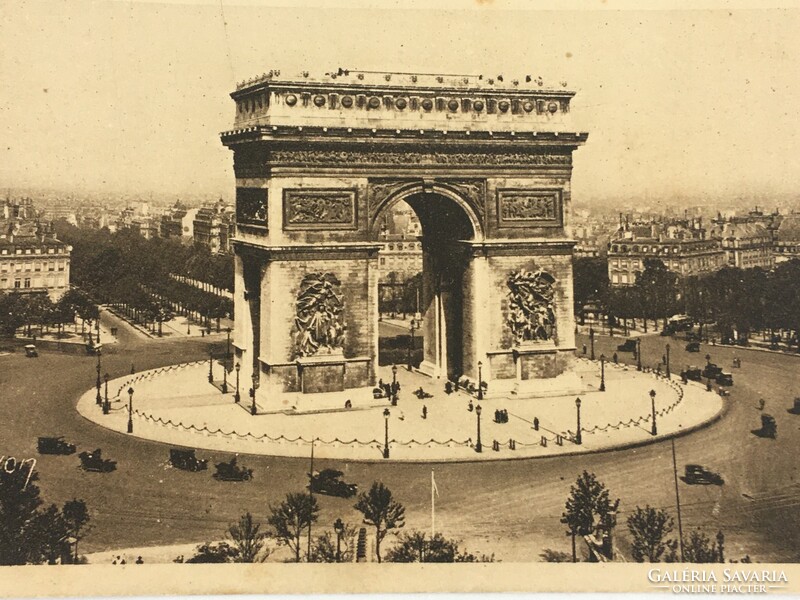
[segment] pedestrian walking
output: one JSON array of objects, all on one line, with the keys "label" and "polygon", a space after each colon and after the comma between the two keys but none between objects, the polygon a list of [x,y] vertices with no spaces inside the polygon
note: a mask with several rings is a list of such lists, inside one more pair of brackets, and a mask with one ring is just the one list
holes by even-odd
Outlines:
[{"label": "pedestrian walking", "polygon": [[614,364],[618,364],[618,354],[615,352],[613,355],[613,360]]},{"label": "pedestrian walking", "polygon": [[587,347],[585,343],[584,343],[582,347],[582,351],[585,356],[587,353]]},{"label": "pedestrian walking", "polygon": [[138,556],[137,560],[135,561],[137,565],[138,564],[144,564],[144,562],[141,556]]},{"label": "pedestrian walking", "polygon": [[474,408],[472,400],[470,398],[468,405],[468,411],[471,412],[472,412]]},{"label": "pedestrian walking", "polygon": [[422,418],[425,419],[427,418],[427,414],[428,410],[426,405],[423,405],[422,410]]},{"label": "pedestrian walking", "polygon": [[533,426],[534,430],[539,430],[539,421],[538,417],[535,417],[533,421]]}]

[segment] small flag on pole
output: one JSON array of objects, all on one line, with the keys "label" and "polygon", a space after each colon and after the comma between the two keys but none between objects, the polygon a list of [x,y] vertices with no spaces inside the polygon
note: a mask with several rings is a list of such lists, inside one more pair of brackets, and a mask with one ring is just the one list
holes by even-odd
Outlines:
[{"label": "small flag on pole", "polygon": [[431,538],[435,537],[435,497],[439,495],[438,489],[435,482],[434,471],[432,468],[431,473]]}]

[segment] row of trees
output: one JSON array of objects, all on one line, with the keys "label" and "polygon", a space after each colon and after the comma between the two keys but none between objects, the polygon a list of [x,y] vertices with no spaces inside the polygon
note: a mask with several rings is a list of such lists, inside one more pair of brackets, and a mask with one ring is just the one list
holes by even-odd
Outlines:
[{"label": "row of trees", "polygon": [[233,290],[233,257],[225,255],[212,255],[206,248],[185,246],[174,240],[157,238],[149,240],[127,229],[111,234],[106,228],[101,230],[78,228],[62,220],[55,225],[59,238],[73,247],[71,258],[71,283],[84,291],[99,303],[119,305],[126,314],[139,323],[159,325],[171,319],[174,313],[179,311],[201,320],[218,319],[233,312],[232,301],[206,289],[176,280],[174,275],[206,283],[208,287]]},{"label": "row of trees", "polygon": [[[356,556],[358,527],[338,519],[333,528],[314,538],[309,555],[307,537],[309,529],[317,523],[320,509],[316,497],[306,493],[289,493],[281,503],[271,507],[267,522],[271,529],[266,529],[248,512],[228,528],[224,541],[199,545],[195,555],[186,561],[192,563],[225,562],[263,562],[273,553],[267,542],[271,539],[290,550],[294,561],[301,562],[306,548],[305,560],[309,562],[352,562]],[[416,531],[400,534],[397,543],[383,556],[380,545],[389,533],[393,533],[405,526],[405,507],[394,498],[390,489],[380,482],[375,482],[368,491],[360,494],[353,508],[361,514],[363,523],[374,527],[376,560],[380,563],[384,559],[390,562],[466,562],[491,561],[493,557],[477,556],[460,549],[458,542],[437,534],[431,538],[424,533]]]},{"label": "row of trees", "polygon": [[574,293],[576,314],[582,317],[585,305],[594,305],[607,316],[611,325],[619,326],[638,319],[646,331],[648,321],[662,320],[665,325],[669,316],[678,313],[688,314],[697,322],[703,324],[714,323],[722,340],[746,339],[752,331],[800,331],[800,259],[781,263],[769,272],[760,268],[744,269],[728,267],[702,277],[694,276],[682,278],[669,270],[660,259],[645,259],[644,269],[632,286],[613,286],[609,285],[606,260],[597,258],[581,258],[575,260],[574,277]]},{"label": "row of trees", "polygon": [[[695,530],[684,536],[682,548],[679,540],[673,536],[675,525],[674,521],[667,511],[647,506],[643,508],[637,506],[627,519],[626,523],[630,538],[630,554],[635,562],[673,562],[712,563],[725,561],[724,544],[725,540],[723,532],[718,532],[713,540],[700,530]],[[616,526],[620,500],[612,500],[609,489],[594,474],[584,471],[571,488],[560,522],[565,525],[572,540],[572,555],[550,549],[544,551],[541,556],[547,562],[578,562],[576,539],[600,535],[600,543],[589,547],[590,560],[599,552],[611,558],[613,553],[611,539]],[[745,557],[739,562],[750,562],[749,557]]]},{"label": "row of trees", "polygon": [[0,293],[0,334],[12,336],[21,328],[25,328],[27,335],[32,335],[34,327],[44,330],[51,328],[57,328],[60,335],[64,326],[73,324],[77,327],[76,319],[81,321],[82,329],[92,324],[99,316],[98,308],[85,293],[74,288],[65,293],[57,302],[53,302],[46,293],[25,294],[21,293]]},{"label": "row of trees", "polygon": [[85,534],[90,517],[86,504],[81,500],[75,499],[65,502],[60,510],[54,503],[44,509],[38,485],[38,474],[34,471],[28,480],[28,473],[22,469],[15,469],[10,473],[4,470],[0,479],[0,565],[6,566],[10,565],[72,563],[79,563],[78,544]]}]

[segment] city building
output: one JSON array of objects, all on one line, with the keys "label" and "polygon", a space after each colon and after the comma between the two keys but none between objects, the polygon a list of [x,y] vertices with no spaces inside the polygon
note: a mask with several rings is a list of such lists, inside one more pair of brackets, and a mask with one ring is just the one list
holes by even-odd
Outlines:
[{"label": "city building", "polygon": [[406,282],[421,272],[423,268],[422,259],[421,225],[415,213],[404,201],[396,205],[390,213],[386,214],[381,225],[381,231],[380,240],[384,243],[380,253],[379,264],[379,283],[397,284]]},{"label": "city building", "polygon": [[188,208],[178,201],[173,207],[169,209],[160,217],[159,231],[161,238],[182,240],[186,243],[191,243],[194,238],[194,222],[199,209],[195,208]]},{"label": "city building", "polygon": [[793,259],[800,259],[800,213],[789,213],[791,214],[785,215],[775,233],[774,250],[775,262],[783,262]]},{"label": "city building", "polygon": [[608,244],[608,272],[611,285],[634,285],[636,278],[644,269],[645,260],[649,258],[660,259],[666,267],[682,276],[702,275],[718,270],[727,264],[726,256],[719,241],[709,237],[700,219],[660,222],[623,222]]},{"label": "city building", "polygon": [[773,245],[773,232],[762,222],[732,219],[715,225],[711,231],[711,237],[719,240],[726,256],[727,265],[743,269],[758,267],[769,270],[774,266]]},{"label": "city building", "polygon": [[34,210],[31,199],[23,199],[18,202],[6,201],[0,220],[0,292],[39,293],[47,293],[53,301],[58,300],[69,288],[70,255],[71,247],[57,240],[49,223],[40,221]]},{"label": "city building", "polygon": [[230,252],[230,241],[232,237],[235,224],[232,210],[220,199],[214,206],[194,209],[193,230],[194,243],[206,247],[213,253],[225,253]]}]

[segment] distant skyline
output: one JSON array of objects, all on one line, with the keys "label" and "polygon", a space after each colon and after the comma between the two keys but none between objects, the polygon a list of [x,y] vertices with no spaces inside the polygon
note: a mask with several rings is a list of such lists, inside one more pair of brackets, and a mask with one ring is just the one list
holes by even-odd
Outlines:
[{"label": "distant skyline", "polygon": [[221,145],[218,134],[233,124],[234,105],[229,96],[236,82],[275,68],[321,72],[341,67],[370,70],[539,75],[552,85],[564,80],[578,92],[571,107],[579,129],[590,132],[588,143],[574,154],[573,196],[580,205],[595,199],[640,198],[657,203],[680,197],[696,201],[725,199],[772,208],[775,199],[797,200],[800,177],[800,77],[799,9],[746,10],[614,11],[397,10],[266,7],[250,1],[243,7],[232,3],[76,2],[5,2],[0,9],[0,77],[5,84],[0,95],[0,189],[28,187],[148,195],[233,195],[232,153]]}]

